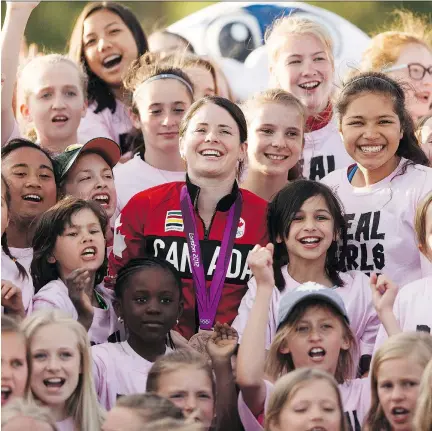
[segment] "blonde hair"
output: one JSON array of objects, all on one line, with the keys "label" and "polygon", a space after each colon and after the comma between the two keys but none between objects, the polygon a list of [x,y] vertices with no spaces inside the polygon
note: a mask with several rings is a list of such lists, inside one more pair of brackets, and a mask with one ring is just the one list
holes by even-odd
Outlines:
[{"label": "blonde hair", "polygon": [[403,48],[409,44],[419,44],[424,46],[431,50],[432,36],[432,28],[431,24],[426,17],[419,16],[410,11],[400,10],[393,11],[396,20],[388,27],[390,30],[381,32],[372,38],[368,47],[363,53],[362,57],[361,66],[361,71],[380,71],[385,68],[390,66],[396,62]]},{"label": "blonde hair", "polygon": [[270,431],[272,425],[279,423],[280,415],[285,405],[289,403],[298,390],[302,388],[311,382],[315,381],[324,380],[330,385],[337,395],[338,407],[341,418],[340,431],[344,431],[348,430],[344,414],[340,392],[335,378],[328,373],[319,369],[305,368],[293,371],[279,379],[275,385],[269,400],[265,420],[265,430]]},{"label": "blonde hair", "polygon": [[257,107],[259,107],[265,104],[269,104],[274,103],[289,107],[294,107],[300,114],[303,120],[303,127],[307,117],[305,107],[299,99],[292,94],[280,89],[268,89],[253,95],[244,102],[241,106],[246,118],[248,125],[250,125],[254,118],[254,113]]},{"label": "blonde hair", "polygon": [[[82,92],[84,100],[87,100],[87,92],[88,78],[83,67],[64,55],[58,54],[49,54],[45,55],[37,56],[22,65],[18,73],[17,80],[17,115],[20,119],[21,115],[19,107],[23,102],[27,103],[28,98],[33,91],[34,78],[36,71],[42,68],[56,65],[62,63],[66,63],[76,70],[80,83],[80,88]],[[36,140],[36,132],[33,125],[26,125],[25,135],[30,139],[34,141]]]},{"label": "blonde hair", "polygon": [[432,257],[427,255],[428,246],[426,239],[427,235],[426,230],[426,215],[429,207],[432,203],[432,191],[419,203],[416,210],[415,221],[415,230],[418,243],[422,252],[428,259],[432,259]]},{"label": "blonde hair", "polygon": [[15,418],[24,417],[33,419],[37,421],[45,423],[51,426],[54,431],[56,430],[55,423],[50,411],[48,408],[36,405],[35,403],[25,401],[21,399],[15,399],[9,403],[1,409],[1,426],[2,428]]},{"label": "blonde hair", "polygon": [[416,134],[419,144],[421,145],[423,142],[424,137],[422,135],[422,129],[425,125],[432,117],[432,113],[420,118],[420,119],[416,124]]},{"label": "blonde hair", "polygon": [[420,391],[417,403],[417,406],[413,422],[416,431],[432,431],[432,358],[428,364],[423,374],[420,386]]},{"label": "blonde hair", "polygon": [[344,336],[348,341],[350,346],[348,350],[341,350],[339,354],[338,361],[335,373],[335,378],[339,385],[354,377],[355,373],[353,358],[357,357],[357,342],[348,323],[332,306],[325,302],[313,299],[309,301],[306,300],[296,306],[289,316],[286,322],[278,329],[270,347],[266,361],[266,365],[265,370],[267,375],[275,381],[283,375],[295,370],[295,366],[291,353],[285,354],[281,352],[281,349],[286,342],[287,337],[291,335],[309,307],[315,307],[323,308],[329,311],[338,318],[343,328]]},{"label": "blonde hair", "polygon": [[430,334],[419,332],[407,332],[405,333],[400,333],[386,340],[384,344],[377,350],[372,360],[370,376],[371,384],[371,406],[365,422],[365,430],[372,431],[391,428],[381,406],[378,395],[378,377],[379,369],[384,362],[389,360],[405,358],[415,361],[423,369],[432,358],[432,338]]},{"label": "blonde hair", "polygon": [[[66,409],[69,415],[73,417],[78,428],[91,430],[100,428],[104,419],[104,413],[98,402],[94,386],[92,375],[92,360],[89,339],[87,333],[82,325],[64,313],[58,310],[41,310],[33,313],[23,321],[23,329],[27,339],[28,349],[30,353],[31,342],[37,331],[46,326],[55,324],[69,328],[76,334],[78,341],[78,347],[81,358],[81,371],[77,387],[66,403]],[[27,396],[31,400],[37,400],[31,390]],[[31,367],[31,360],[29,359],[30,369]]]},{"label": "blonde hair", "polygon": [[315,36],[324,46],[325,50],[333,68],[334,68],[334,56],[333,52],[334,46],[332,39],[326,28],[320,24],[310,19],[293,15],[291,16],[283,17],[275,20],[270,28],[268,28],[265,35],[265,41],[268,51],[270,65],[276,61],[282,48],[284,47],[285,41],[290,35],[302,35],[309,34]]},{"label": "blonde hair", "polygon": [[207,375],[212,383],[212,392],[214,400],[216,399],[216,385],[212,369],[208,361],[200,354],[195,351],[187,349],[180,349],[166,355],[159,357],[152,366],[148,374],[146,387],[146,391],[149,392],[157,393],[159,389],[159,379],[162,375],[177,371],[187,367],[192,367],[198,370],[204,371]]}]

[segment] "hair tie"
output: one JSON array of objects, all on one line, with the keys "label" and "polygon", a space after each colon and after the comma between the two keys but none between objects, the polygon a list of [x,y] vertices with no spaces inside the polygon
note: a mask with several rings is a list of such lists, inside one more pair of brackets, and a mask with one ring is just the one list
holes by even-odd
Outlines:
[{"label": "hair tie", "polygon": [[177,75],[170,73],[162,73],[164,74],[159,74],[151,77],[141,83],[141,84],[138,88],[134,93],[134,97],[136,97],[136,95],[140,90],[142,88],[142,84],[162,79],[174,79],[180,82],[184,85],[185,85],[188,90],[193,97],[194,94],[193,89],[191,85],[183,78]]}]

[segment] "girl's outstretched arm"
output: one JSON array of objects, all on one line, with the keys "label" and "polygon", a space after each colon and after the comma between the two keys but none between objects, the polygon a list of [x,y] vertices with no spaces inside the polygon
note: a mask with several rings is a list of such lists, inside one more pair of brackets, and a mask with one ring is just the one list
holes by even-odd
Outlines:
[{"label": "girl's outstretched arm", "polygon": [[27,2],[11,1],[7,3],[7,8],[1,38],[1,66],[2,74],[1,113],[2,119],[1,142],[2,146],[6,144],[13,131],[15,123],[15,118],[12,106],[12,103],[17,72],[18,70],[20,49],[26,26],[29,18],[33,10],[39,3],[39,1],[33,2]]},{"label": "girl's outstretched arm", "polygon": [[231,359],[238,345],[238,335],[236,330],[228,325],[217,322],[214,327],[214,331],[207,343],[206,348],[211,360],[216,379],[216,390],[217,394],[216,405],[216,418],[215,431],[236,431],[242,428],[237,406],[237,393],[232,366]]},{"label": "girl's outstretched arm", "polygon": [[269,308],[275,283],[272,264],[273,260],[273,252],[274,248],[273,244],[269,244],[265,247],[256,245],[250,253],[248,257],[248,264],[256,280],[257,286],[257,294],[248,319],[243,335],[239,350],[237,362],[237,382],[241,389],[244,401],[253,414],[257,416],[263,412],[266,395],[266,388],[264,380],[264,376],[266,352],[265,347]]},{"label": "girl's outstretched arm", "polygon": [[402,331],[393,311],[394,303],[399,290],[397,285],[392,282],[388,277],[382,274],[378,276],[373,273],[370,278],[370,283],[372,291],[373,302],[379,318],[381,321],[389,337],[390,337]]}]

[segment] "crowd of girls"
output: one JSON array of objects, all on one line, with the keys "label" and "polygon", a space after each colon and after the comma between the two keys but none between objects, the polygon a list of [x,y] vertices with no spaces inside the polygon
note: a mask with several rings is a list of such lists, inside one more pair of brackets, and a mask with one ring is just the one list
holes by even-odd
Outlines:
[{"label": "crowd of girls", "polygon": [[373,37],[357,68],[337,87],[333,42],[324,25],[296,15],[276,19],[266,35],[270,72],[269,88],[238,101],[215,60],[197,54],[187,39],[163,29],[147,37],[134,13],[120,3],[98,2],[86,4],[73,27],[67,54],[40,54],[21,63],[20,49],[29,17],[39,2],[8,2],[1,40],[2,67],[1,290],[1,376],[2,426],[5,430],[112,431],[164,430],[213,431],[362,431],[430,431],[432,426],[432,147],[431,143],[432,51],[428,19],[399,11],[399,24]]}]

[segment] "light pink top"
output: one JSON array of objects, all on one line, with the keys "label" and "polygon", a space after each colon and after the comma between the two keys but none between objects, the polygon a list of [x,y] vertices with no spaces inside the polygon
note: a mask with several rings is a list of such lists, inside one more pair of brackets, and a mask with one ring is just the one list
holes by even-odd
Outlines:
[{"label": "light pink top", "polygon": [[[99,308],[93,307],[94,314],[93,321],[88,333],[92,344],[106,343],[109,337],[113,338],[118,341],[125,340],[125,334],[123,325],[119,323],[112,304],[113,298],[113,293],[99,284],[96,288],[97,292],[102,296],[108,308],[106,310]],[[56,308],[60,309],[71,315],[73,319],[78,320],[78,314],[69,296],[68,289],[62,280],[58,279],[50,282],[41,288],[33,298],[33,309]]]},{"label": "light pink top", "polygon": [[[106,343],[97,345],[92,347],[93,365],[93,374],[96,390],[100,404],[108,411],[115,406],[118,395],[119,396],[145,392],[148,373],[153,364],[140,356],[131,348],[127,341],[119,343]],[[168,346],[165,353],[173,351]]]},{"label": "light pink top", "polygon": [[78,140],[80,144],[84,144],[90,140],[97,137],[105,137],[113,140],[120,145],[125,135],[129,133],[133,128],[126,106],[118,100],[116,100],[116,109],[113,114],[109,108],[107,108],[96,114],[95,111],[97,105],[93,102],[88,108],[85,117],[82,119],[78,128]]},{"label": "light pink top", "polygon": [[308,179],[316,180],[317,181],[336,169],[344,168],[354,163],[353,159],[349,156],[342,141],[335,119],[333,118],[327,125],[320,129],[309,133],[305,133],[305,144],[303,150],[303,176]]},{"label": "light pink top", "polygon": [[419,165],[409,165],[402,174],[406,159],[401,159],[398,168],[387,177],[372,186],[359,188],[352,186],[347,177],[347,169],[341,169],[330,174],[322,182],[331,187],[339,197],[345,209],[345,217],[348,223],[348,242],[349,252],[345,262],[348,270],[356,269],[366,273],[375,272],[387,274],[397,285],[402,286],[430,274],[431,263],[421,259],[414,230],[414,221],[416,209],[419,203],[432,189],[432,169]]},{"label": "light pink top", "polygon": [[1,279],[9,281],[17,287],[21,289],[24,308],[28,315],[32,310],[32,299],[34,292],[33,282],[30,273],[30,267],[33,256],[33,248],[14,248],[10,247],[9,249],[11,253],[24,268],[27,272],[28,277],[22,279],[19,275],[18,269],[15,262],[8,257],[2,250],[1,253]]},{"label": "light pink top", "polygon": [[152,187],[171,182],[185,181],[185,172],[166,171],[155,168],[141,159],[140,154],[136,154],[131,160],[123,164],[117,164],[113,171],[114,175],[115,185],[117,193],[117,207],[116,214],[117,216],[131,198],[136,194]]},{"label": "light pink top", "polygon": [[[351,427],[350,429],[354,431],[361,431],[361,426],[365,418],[370,407],[371,400],[370,393],[370,382],[368,378],[363,379],[355,379],[347,383],[339,385],[342,403],[347,420],[349,420]],[[246,431],[262,431],[263,427],[244,402],[241,391],[238,400],[238,409],[240,418]],[[268,402],[273,391],[274,386],[271,382],[264,380],[266,388],[266,395],[264,411],[267,411]]]},{"label": "light pink top", "polygon": [[[339,273],[345,286],[335,288],[335,290],[343,299],[350,321],[350,325],[359,345],[360,355],[371,355],[372,353],[376,337],[380,322],[373,306],[368,276],[359,271],[350,271],[346,273]],[[269,316],[267,328],[266,349],[268,350],[273,339],[276,333],[279,305],[281,299],[283,295],[301,285],[289,275],[287,269],[287,265],[281,268],[286,285],[285,290],[281,293],[275,286],[273,293],[269,310]],[[254,276],[248,283],[248,290],[243,298],[239,307],[238,314],[232,325],[239,332],[240,342],[253,304],[256,296],[257,288]]]},{"label": "light pink top", "polygon": [[76,430],[74,421],[72,417],[68,417],[68,418],[62,421],[56,422],[56,425],[57,431],[74,431]]},{"label": "light pink top", "polygon": [[[432,334],[432,276],[415,281],[403,287],[399,292],[396,298],[393,310],[395,316],[398,321],[403,332],[414,331],[423,331]],[[384,328],[381,324],[377,338],[375,348],[376,351],[388,337]]]}]

